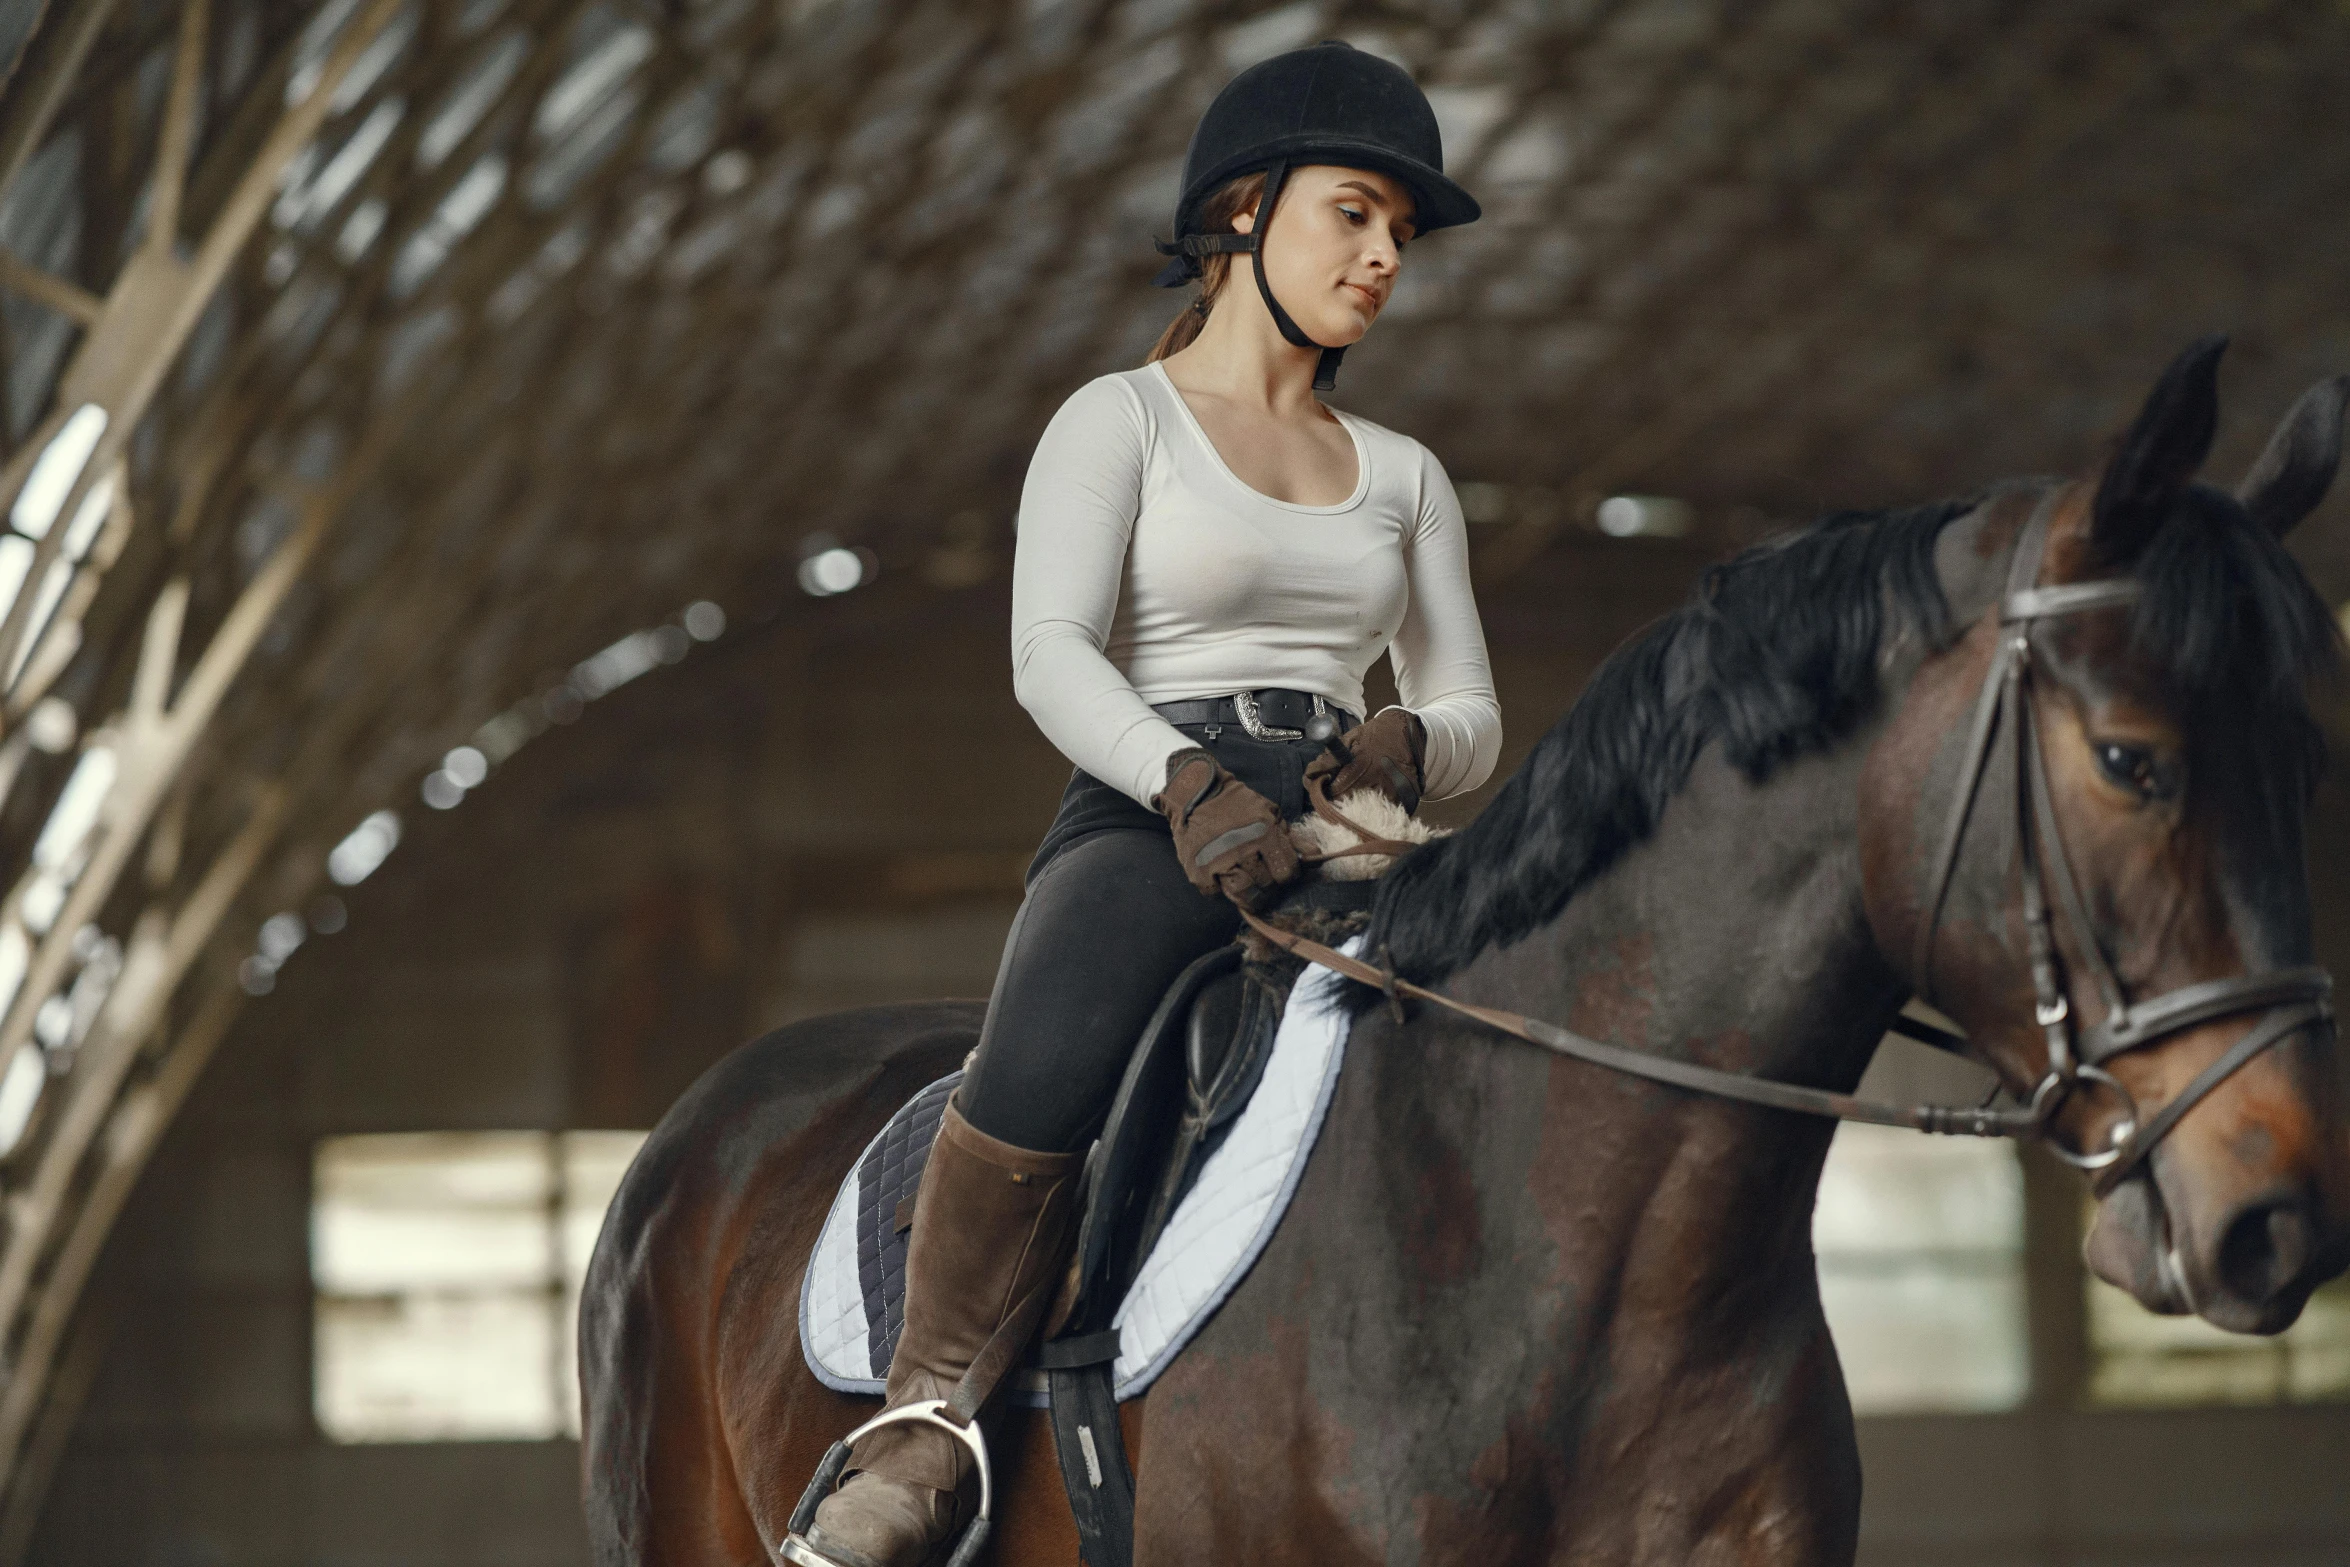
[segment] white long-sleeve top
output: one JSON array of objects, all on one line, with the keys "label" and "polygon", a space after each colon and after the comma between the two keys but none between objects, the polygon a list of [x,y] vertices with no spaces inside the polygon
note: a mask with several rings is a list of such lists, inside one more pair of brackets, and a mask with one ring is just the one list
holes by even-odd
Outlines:
[{"label": "white long-sleeve top", "polygon": [[1015,693],[1046,735],[1074,764],[1145,804],[1164,787],[1166,757],[1192,744],[1149,705],[1276,686],[1315,693],[1361,716],[1364,673],[1383,650],[1391,658],[1399,696],[1426,726],[1426,795],[1436,799],[1475,788],[1493,771],[1500,745],[1499,711],[1469,576],[1464,522],[1451,482],[1421,443],[1345,413],[1337,414],[1356,446],[1356,491],[1336,506],[1278,502],[1233,475],[1159,364],[1095,379],[1072,396],[1051,421],[1030,463],[1020,509],[1013,579],[1012,644]]}]

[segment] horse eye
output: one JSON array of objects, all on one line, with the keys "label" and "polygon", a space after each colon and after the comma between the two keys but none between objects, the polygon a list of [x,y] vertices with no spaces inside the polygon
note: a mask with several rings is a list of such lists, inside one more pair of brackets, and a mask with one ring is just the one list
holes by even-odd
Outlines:
[{"label": "horse eye", "polygon": [[2143,799],[2153,799],[2164,793],[2166,782],[2152,752],[2141,748],[2103,741],[2094,747],[2094,754],[2100,770],[2113,784],[2133,792]]}]

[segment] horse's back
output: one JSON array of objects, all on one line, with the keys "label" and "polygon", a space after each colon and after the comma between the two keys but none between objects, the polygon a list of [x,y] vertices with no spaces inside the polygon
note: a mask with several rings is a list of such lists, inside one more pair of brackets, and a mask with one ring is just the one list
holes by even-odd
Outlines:
[{"label": "horse's back", "polygon": [[708,1070],[660,1121],[619,1186],[590,1262],[580,1312],[584,1503],[599,1566],[760,1561],[823,1448],[870,1405],[826,1391],[807,1371],[796,1344],[799,1277],[840,1179],[887,1117],[919,1088],[952,1070],[976,1039],[983,1008],[977,1001],[882,1006],[796,1022],[741,1047]]}]

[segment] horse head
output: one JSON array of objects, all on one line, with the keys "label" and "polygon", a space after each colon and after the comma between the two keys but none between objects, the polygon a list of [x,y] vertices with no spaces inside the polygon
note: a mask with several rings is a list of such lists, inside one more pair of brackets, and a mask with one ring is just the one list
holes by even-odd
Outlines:
[{"label": "horse head", "polygon": [[1938,557],[1956,634],[1923,652],[1908,696],[1872,748],[1862,851],[1869,917],[1883,951],[1905,958],[1913,986],[1966,1027],[1972,1049],[2019,1094],[2040,1099],[2050,1144],[2093,1172],[2100,1205],[2085,1248],[2093,1270],[2162,1313],[2194,1312],[2228,1330],[2273,1333],[2293,1323],[2314,1287],[2350,1265],[2350,1140],[2324,977],[2314,968],[2303,825],[2323,754],[2306,687],[2335,663],[2339,639],[2331,617],[2280,541],[2322,499],[2336,472],[2348,377],[2320,384],[2300,400],[2243,483],[2231,492],[2197,481],[2216,431],[2219,339],[2205,340],[2173,362],[2100,472],[2074,482],[2006,491],[1942,539]]}]

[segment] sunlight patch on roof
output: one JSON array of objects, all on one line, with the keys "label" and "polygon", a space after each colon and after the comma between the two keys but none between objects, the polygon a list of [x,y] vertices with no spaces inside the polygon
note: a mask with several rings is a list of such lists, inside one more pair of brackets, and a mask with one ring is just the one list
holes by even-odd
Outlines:
[{"label": "sunlight patch on roof", "polygon": [[529,55],[529,40],[519,31],[509,31],[486,48],[434,110],[418,140],[416,154],[420,167],[435,168],[455,151],[497,101]]},{"label": "sunlight patch on roof", "polygon": [[107,411],[95,403],[84,403],[67,418],[37,459],[11,507],[9,521],[16,530],[35,541],[45,536],[108,426]]},{"label": "sunlight patch on roof", "polygon": [[622,83],[655,51],[655,41],[650,29],[631,24],[618,30],[569,68],[543,96],[533,120],[533,130],[544,141],[555,142],[579,125],[594,108],[607,101]]},{"label": "sunlight patch on roof", "polygon": [[396,812],[386,809],[371,813],[330,851],[327,860],[328,875],[338,886],[356,886],[374,872],[400,841],[401,825]]}]

